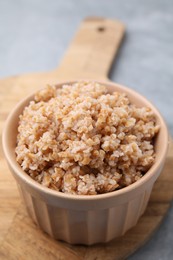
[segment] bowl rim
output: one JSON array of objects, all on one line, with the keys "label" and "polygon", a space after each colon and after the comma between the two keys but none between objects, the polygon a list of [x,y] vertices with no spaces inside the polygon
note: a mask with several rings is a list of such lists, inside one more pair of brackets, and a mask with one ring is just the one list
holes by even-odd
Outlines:
[{"label": "bowl rim", "polygon": [[11,122],[16,113],[24,104],[28,105],[31,100],[33,100],[33,97],[36,92],[29,95],[25,98],[20,101],[9,114],[4,127],[2,135],[2,141],[3,151],[7,161],[10,166],[15,174],[24,182],[39,192],[55,197],[63,199],[83,201],[100,200],[116,197],[129,193],[133,191],[137,188],[141,187],[153,177],[166,157],[169,142],[168,137],[168,130],[165,122],[162,116],[156,107],[145,97],[134,90],[130,88],[120,84],[109,81],[86,79],[75,79],[77,80],[60,81],[53,85],[59,87],[66,84],[71,84],[82,81],[95,82],[105,85],[105,86],[116,87],[115,91],[121,91],[136,97],[141,100],[150,107],[156,116],[159,120],[165,134],[164,136],[165,140],[163,148],[162,146],[161,160],[157,160],[145,174],[141,179],[130,185],[121,189],[106,193],[93,195],[87,195],[69,194],[57,191],[44,186],[32,179],[20,166],[14,158],[14,152],[8,145],[8,131]]}]

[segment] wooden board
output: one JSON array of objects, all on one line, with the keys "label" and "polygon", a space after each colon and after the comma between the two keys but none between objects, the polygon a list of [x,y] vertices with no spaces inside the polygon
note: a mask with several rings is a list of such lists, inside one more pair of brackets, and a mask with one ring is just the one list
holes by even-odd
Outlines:
[{"label": "wooden board", "polygon": [[[173,197],[173,175],[171,174],[173,154],[173,145],[171,140],[171,143],[164,170],[154,187],[149,204],[145,213],[140,220],[136,227],[127,232],[124,236],[104,245],[87,246],[73,246],[59,241],[55,241],[39,230],[28,216],[20,200],[15,182],[9,171],[4,159],[2,152],[2,145],[0,145],[0,259],[72,259],[123,259],[132,253],[147,241],[160,224],[166,213]],[[97,18],[92,17],[85,20],[81,25],[76,35],[58,68],[53,71],[44,73],[30,74],[19,76],[15,76],[0,80],[0,133],[2,133],[4,122],[9,112],[20,99],[48,83],[55,83],[59,81],[78,78],[101,79],[107,79],[108,74],[110,67],[124,34],[124,27],[120,22],[107,19]]]}]

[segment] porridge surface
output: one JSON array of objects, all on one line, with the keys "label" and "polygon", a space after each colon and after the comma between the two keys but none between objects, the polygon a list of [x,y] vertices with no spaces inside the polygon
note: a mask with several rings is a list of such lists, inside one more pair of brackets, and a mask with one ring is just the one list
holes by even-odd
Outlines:
[{"label": "porridge surface", "polygon": [[33,101],[25,108],[22,115],[20,115],[17,140],[16,155],[17,162],[21,165],[22,169],[35,180],[43,185],[52,189],[66,193],[88,195],[104,193],[125,187],[139,180],[148,170],[154,162],[155,156],[153,144],[153,139],[160,129],[156,122],[155,117],[150,108],[144,107],[140,108],[131,103],[126,95],[121,93],[115,92],[110,94],[106,87],[95,82],[79,82],[71,85],[64,85],[61,89],[57,89],[53,86],[48,86],[36,94]]}]

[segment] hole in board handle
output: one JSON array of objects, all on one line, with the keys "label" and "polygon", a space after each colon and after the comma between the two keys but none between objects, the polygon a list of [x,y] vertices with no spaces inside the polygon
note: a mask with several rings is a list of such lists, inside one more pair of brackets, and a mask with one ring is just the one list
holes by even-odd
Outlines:
[{"label": "hole in board handle", "polygon": [[98,32],[103,32],[107,29],[105,27],[101,26],[97,28]]}]

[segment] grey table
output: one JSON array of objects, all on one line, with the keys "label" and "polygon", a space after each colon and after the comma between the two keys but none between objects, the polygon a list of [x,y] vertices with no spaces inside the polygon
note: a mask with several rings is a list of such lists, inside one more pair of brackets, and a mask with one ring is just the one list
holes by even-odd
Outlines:
[{"label": "grey table", "polygon": [[[93,15],[102,16],[119,19],[126,24],[127,28],[126,36],[110,75],[112,80],[123,84],[133,88],[144,95],[156,105],[163,115],[168,124],[170,132],[173,134],[173,68],[173,1],[169,0],[120,0],[58,0],[0,0],[0,77],[5,77],[11,75],[28,72],[45,71],[55,68],[65,52],[75,32],[78,25],[84,17]],[[134,260],[137,259],[162,260],[173,259],[173,204],[162,225],[149,242],[128,259]]]}]

